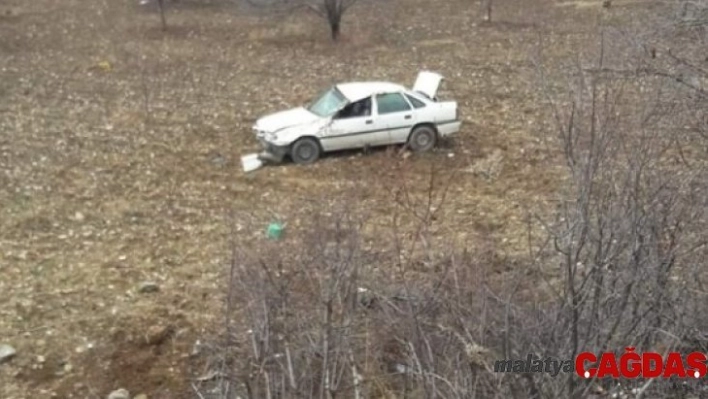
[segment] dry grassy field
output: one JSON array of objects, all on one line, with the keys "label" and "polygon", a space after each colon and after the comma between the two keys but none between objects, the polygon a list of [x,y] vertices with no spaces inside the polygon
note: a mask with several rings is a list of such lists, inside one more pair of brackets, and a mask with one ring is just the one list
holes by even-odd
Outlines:
[{"label": "dry grassy field", "polygon": [[[563,167],[544,140],[547,115],[532,61],[540,39],[545,43],[544,59],[560,75],[577,53],[594,51],[597,41],[592,28],[599,18],[630,19],[650,10],[649,2],[617,1],[611,10],[601,8],[602,1],[498,0],[492,23],[483,24],[477,2],[470,0],[390,0],[358,3],[344,18],[341,43],[330,42],[325,22],[304,10],[283,15],[265,15],[227,1],[185,0],[168,5],[168,32],[161,32],[157,11],[134,0],[3,0],[0,5],[0,341],[16,347],[18,356],[0,367],[0,398],[102,398],[119,387],[154,398],[190,397],[189,379],[202,372],[190,358],[196,339],[203,339],[221,318],[230,239],[244,246],[259,244],[266,224],[276,216],[287,222],[287,234],[296,235],[304,212],[343,197],[382,223],[390,210],[390,188],[403,180],[415,192],[425,194],[433,168],[442,182],[452,179],[443,214],[445,234],[472,248],[483,242],[508,259],[526,254],[527,214],[552,204]],[[266,113],[301,104],[332,82],[355,80],[388,80],[410,85],[420,69],[437,70],[447,78],[443,96],[459,101],[464,122],[461,134],[431,154],[403,156],[397,151],[350,152],[328,156],[308,168],[285,164],[243,175],[238,158],[258,148],[250,128],[255,120]],[[141,294],[140,283],[156,281],[160,291]]]}]

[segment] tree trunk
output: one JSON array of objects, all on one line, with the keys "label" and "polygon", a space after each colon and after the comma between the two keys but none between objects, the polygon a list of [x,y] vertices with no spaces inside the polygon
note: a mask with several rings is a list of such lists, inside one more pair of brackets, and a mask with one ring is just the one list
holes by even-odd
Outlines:
[{"label": "tree trunk", "polygon": [[338,21],[330,21],[330,23],[331,37],[333,41],[338,41],[340,34],[340,22]]},{"label": "tree trunk", "polygon": [[167,26],[165,14],[164,5],[164,0],[158,0],[158,2],[160,13],[162,28],[163,32],[167,30]]},{"label": "tree trunk", "polygon": [[344,11],[341,7],[339,0],[325,0],[324,5],[324,9],[326,18],[330,28],[331,37],[333,41],[338,41],[340,34],[340,26],[342,15]]}]

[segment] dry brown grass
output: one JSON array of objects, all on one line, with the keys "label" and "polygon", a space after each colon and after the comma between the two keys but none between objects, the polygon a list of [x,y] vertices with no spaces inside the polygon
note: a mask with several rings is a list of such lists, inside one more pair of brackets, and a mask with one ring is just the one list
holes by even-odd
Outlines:
[{"label": "dry brown grass", "polygon": [[[466,0],[450,0],[435,5],[419,0],[392,1],[375,8],[356,7],[345,17],[342,42],[336,47],[328,41],[325,23],[305,14],[271,17],[254,15],[224,4],[196,7],[197,0],[185,0],[168,14],[169,32],[161,33],[158,16],[130,1],[93,1],[7,0],[0,7],[0,212],[0,339],[18,348],[18,357],[0,369],[3,398],[102,397],[119,386],[157,398],[176,398],[184,389],[192,344],[220,312],[229,233],[226,215],[235,208],[253,216],[237,234],[244,246],[257,243],[271,211],[283,216],[294,233],[307,197],[325,197],[355,186],[360,204],[375,214],[386,215],[390,206],[389,186],[402,179],[424,191],[430,167],[466,169],[497,153],[499,174],[458,173],[444,212],[445,233],[453,232],[462,243],[473,243],[481,237],[491,241],[500,253],[513,257],[525,254],[526,211],[543,206],[552,196],[561,172],[537,136],[545,120],[528,57],[537,39],[536,27],[542,29],[554,47],[547,57],[562,60],[588,41],[587,33],[600,9],[559,7],[549,0],[499,2],[495,24],[480,25],[477,6]],[[460,102],[466,125],[450,149],[405,160],[381,151],[365,157],[355,153],[327,157],[312,167],[281,166],[263,169],[252,176],[241,175],[239,157],[257,147],[249,126],[264,113],[299,104],[331,82],[359,79],[411,82],[422,67],[438,70],[449,78],[447,94]],[[173,325],[177,333],[162,345],[145,347],[142,338],[152,326]],[[160,282],[160,293],[136,294],[137,285],[146,279]]]}]

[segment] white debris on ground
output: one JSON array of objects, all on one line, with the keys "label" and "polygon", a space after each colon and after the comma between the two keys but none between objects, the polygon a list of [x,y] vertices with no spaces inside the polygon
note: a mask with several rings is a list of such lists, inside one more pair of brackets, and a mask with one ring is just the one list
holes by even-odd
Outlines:
[{"label": "white debris on ground", "polygon": [[13,358],[16,354],[16,352],[15,348],[14,348],[8,344],[0,344],[0,364],[4,363],[8,361]]},{"label": "white debris on ground", "polygon": [[249,154],[241,157],[241,162],[244,172],[247,173],[258,169],[263,166],[263,162],[258,158],[258,154]]}]

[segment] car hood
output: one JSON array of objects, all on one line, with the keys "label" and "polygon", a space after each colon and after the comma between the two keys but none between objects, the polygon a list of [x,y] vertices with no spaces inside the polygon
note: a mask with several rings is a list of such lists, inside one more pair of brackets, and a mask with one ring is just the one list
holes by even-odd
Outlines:
[{"label": "car hood", "polygon": [[301,125],[311,124],[321,120],[321,118],[305,109],[303,106],[296,108],[271,114],[265,116],[259,119],[256,123],[256,128],[265,132],[274,133],[283,129]]}]

